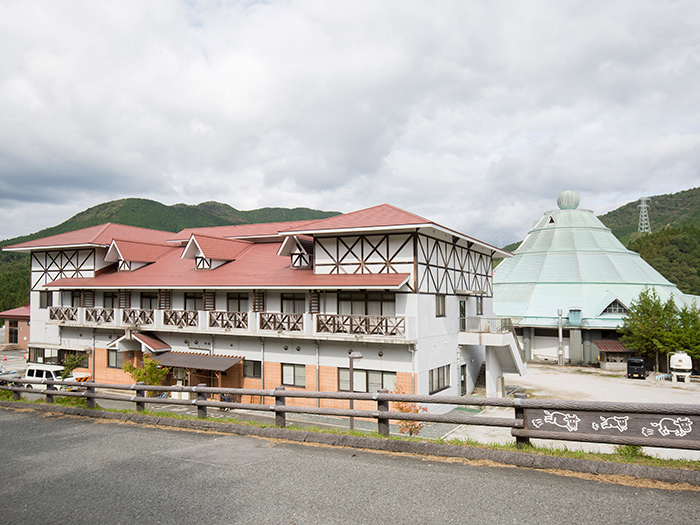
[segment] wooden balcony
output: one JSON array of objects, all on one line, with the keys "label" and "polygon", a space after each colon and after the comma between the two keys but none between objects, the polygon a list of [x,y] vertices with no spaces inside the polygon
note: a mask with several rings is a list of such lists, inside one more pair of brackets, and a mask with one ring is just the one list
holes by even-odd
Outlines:
[{"label": "wooden balcony", "polygon": [[114,309],[110,308],[85,308],[85,322],[88,323],[105,324],[114,322]]},{"label": "wooden balcony", "polygon": [[317,314],[317,318],[316,329],[318,333],[371,335],[382,336],[405,336],[405,318],[401,317],[387,316],[368,316],[352,315],[330,314]]},{"label": "wooden balcony", "polygon": [[209,314],[209,328],[234,329],[248,330],[248,312],[210,311]]},{"label": "wooden balcony", "polygon": [[295,332],[303,332],[304,328],[303,317],[304,319],[304,314],[289,313],[276,313],[262,312],[259,314],[260,318],[260,322],[259,326],[261,331]]}]

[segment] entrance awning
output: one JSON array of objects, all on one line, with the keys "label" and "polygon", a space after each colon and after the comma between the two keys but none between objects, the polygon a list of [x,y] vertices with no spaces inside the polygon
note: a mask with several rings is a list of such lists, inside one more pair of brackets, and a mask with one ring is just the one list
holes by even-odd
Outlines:
[{"label": "entrance awning", "polygon": [[151,356],[164,366],[191,369],[197,369],[219,371],[226,371],[242,360],[242,358],[230,356],[224,356],[195,354],[172,352],[156,354]]}]

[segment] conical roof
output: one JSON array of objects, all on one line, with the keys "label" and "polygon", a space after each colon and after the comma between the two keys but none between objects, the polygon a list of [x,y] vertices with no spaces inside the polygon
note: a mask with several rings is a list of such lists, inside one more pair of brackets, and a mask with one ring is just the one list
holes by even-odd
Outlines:
[{"label": "conical roof", "polygon": [[623,313],[605,313],[606,309],[616,301],[627,308],[646,286],[653,286],[664,301],[671,295],[681,304],[686,300],[681,292],[636,253],[628,250],[590,210],[578,209],[579,196],[570,190],[561,194],[558,199],[559,209],[546,212],[536,223],[512,258],[506,259],[494,271],[494,310],[497,316],[523,318],[520,324],[528,326],[552,326],[556,324],[557,310],[562,309],[565,318],[570,310],[580,309],[585,326],[613,327],[620,324]]}]

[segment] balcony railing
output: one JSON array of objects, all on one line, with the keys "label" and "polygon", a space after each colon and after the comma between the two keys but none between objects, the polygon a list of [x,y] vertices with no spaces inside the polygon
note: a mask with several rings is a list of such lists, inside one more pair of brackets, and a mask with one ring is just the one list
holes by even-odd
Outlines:
[{"label": "balcony railing", "polygon": [[154,310],[148,309],[143,310],[141,309],[124,309],[122,315],[123,323],[127,325],[154,325]]},{"label": "balcony railing", "polygon": [[304,314],[288,313],[276,313],[260,312],[260,330],[269,331],[280,331],[303,332],[303,318]]},{"label": "balcony railing", "polygon": [[164,310],[164,323],[166,326],[189,327],[198,327],[198,311],[178,310]]},{"label": "balcony railing", "polygon": [[78,320],[78,307],[67,307],[57,306],[55,307],[49,307],[49,319],[51,320],[69,322],[74,322]]},{"label": "balcony railing", "polygon": [[317,314],[317,332],[322,333],[347,334],[375,335],[388,336],[403,336],[405,333],[405,320],[403,317],[385,316],[370,316],[350,315],[328,314]]},{"label": "balcony railing", "polygon": [[209,327],[213,328],[234,329],[248,329],[248,312],[229,312],[209,311]]},{"label": "balcony railing", "polygon": [[114,309],[110,308],[85,308],[85,321],[89,323],[113,323],[114,319]]},{"label": "balcony railing", "polygon": [[464,332],[483,333],[505,333],[513,330],[512,320],[509,318],[496,318],[474,317],[460,317],[460,331]]}]

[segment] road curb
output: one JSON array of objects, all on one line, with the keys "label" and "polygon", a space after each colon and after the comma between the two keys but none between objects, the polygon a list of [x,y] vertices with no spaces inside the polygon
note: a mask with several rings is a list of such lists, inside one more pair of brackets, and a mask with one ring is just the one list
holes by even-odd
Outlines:
[{"label": "road curb", "polygon": [[538,469],[566,470],[581,473],[604,475],[622,475],[670,483],[685,483],[700,487],[700,471],[695,471],[600,461],[539,455],[523,452],[505,451],[436,443],[385,439],[320,433],[271,427],[260,427],[204,420],[178,419],[143,415],[136,413],[120,413],[44,404],[29,404],[20,402],[0,401],[0,407],[30,409],[42,412],[52,412],[98,419],[108,419],[143,424],[204,431],[215,431],[228,434],[245,435],[307,443],[315,443],[341,447],[360,448],[388,452],[395,452],[458,458],[470,460],[486,460],[505,465]]}]

